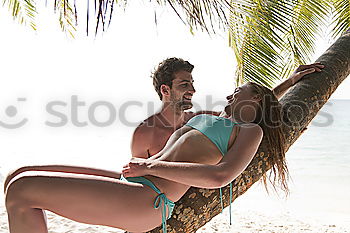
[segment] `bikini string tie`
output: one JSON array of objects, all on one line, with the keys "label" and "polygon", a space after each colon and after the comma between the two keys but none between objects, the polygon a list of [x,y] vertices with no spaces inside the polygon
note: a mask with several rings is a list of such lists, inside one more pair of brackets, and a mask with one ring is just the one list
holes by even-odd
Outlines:
[{"label": "bikini string tie", "polygon": [[167,231],[166,225],[167,227],[166,220],[166,206],[169,204],[168,199],[164,193],[159,193],[155,199],[154,204],[154,208],[157,209],[162,205],[163,205],[162,214],[162,225],[163,233],[166,233]]},{"label": "bikini string tie", "polygon": [[[230,184],[230,194],[229,209],[229,215],[230,225],[232,225],[232,215],[231,211],[232,195],[232,181]],[[221,213],[222,213],[224,208],[223,204],[222,193],[222,188],[220,188],[219,191],[220,191],[220,195],[221,209]]]}]

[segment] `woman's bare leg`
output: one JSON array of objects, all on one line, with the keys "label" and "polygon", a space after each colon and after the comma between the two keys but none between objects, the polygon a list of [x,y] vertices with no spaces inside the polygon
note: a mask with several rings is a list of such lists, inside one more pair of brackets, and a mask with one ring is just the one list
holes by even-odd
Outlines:
[{"label": "woman's bare leg", "polygon": [[8,185],[13,178],[23,172],[30,171],[44,171],[61,172],[79,174],[93,175],[107,177],[119,179],[121,173],[112,171],[95,168],[82,167],[69,165],[39,165],[35,166],[29,166],[23,167],[10,171],[4,183],[4,193],[5,193]]},{"label": "woman's bare leg", "polygon": [[24,172],[11,181],[6,193],[6,206],[9,218],[10,233],[47,233],[46,220],[42,210],[49,210],[55,213],[73,220],[84,223],[110,226],[136,232],[145,231],[152,229],[161,223],[161,209],[157,210],[153,209],[153,202],[157,194],[150,187],[134,183],[128,183],[114,179],[101,177],[51,172]]}]

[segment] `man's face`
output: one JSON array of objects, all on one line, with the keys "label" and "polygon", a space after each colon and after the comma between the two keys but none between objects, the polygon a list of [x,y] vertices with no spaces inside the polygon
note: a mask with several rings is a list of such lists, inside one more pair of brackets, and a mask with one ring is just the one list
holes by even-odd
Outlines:
[{"label": "man's face", "polygon": [[186,71],[179,71],[174,74],[175,77],[172,82],[172,87],[170,90],[170,100],[176,108],[180,109],[181,110],[186,110],[192,108],[193,105],[191,101],[192,97],[195,92],[195,90],[193,84],[193,79],[191,73]]}]

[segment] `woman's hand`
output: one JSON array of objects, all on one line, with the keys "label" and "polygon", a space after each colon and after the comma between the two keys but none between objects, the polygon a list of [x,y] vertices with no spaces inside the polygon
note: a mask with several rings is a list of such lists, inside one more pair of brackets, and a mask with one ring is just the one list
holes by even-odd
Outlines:
[{"label": "woman's hand", "polygon": [[320,63],[312,63],[314,64],[304,65],[300,65],[292,74],[289,79],[291,80],[291,85],[293,85],[296,83],[306,75],[309,74],[316,72],[320,72],[324,67],[325,66]]},{"label": "woman's hand", "polygon": [[129,163],[123,166],[122,173],[124,177],[132,177],[148,175],[149,173],[149,166],[155,161],[150,161],[146,159],[140,158],[132,158]]},{"label": "woman's hand", "polygon": [[320,63],[312,63],[314,64],[306,65],[301,65],[292,73],[290,77],[280,84],[273,89],[273,93],[274,93],[277,99],[280,99],[287,90],[294,85],[306,75],[309,74],[316,72],[321,72],[324,67],[324,65]]}]

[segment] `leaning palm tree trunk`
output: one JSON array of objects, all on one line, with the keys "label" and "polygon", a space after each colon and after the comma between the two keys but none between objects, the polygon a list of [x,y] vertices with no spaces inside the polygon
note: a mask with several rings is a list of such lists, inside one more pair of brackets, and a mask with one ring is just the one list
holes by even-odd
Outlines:
[{"label": "leaning palm tree trunk", "polygon": [[[286,151],[293,144],[321,108],[326,102],[339,85],[350,73],[350,29],[340,37],[317,61],[326,65],[321,73],[315,73],[304,79],[297,84],[282,98],[281,103],[286,114],[287,114],[285,132],[288,141]],[[191,188],[177,203],[172,217],[168,222],[168,232],[194,232],[204,225],[221,212],[221,208],[218,190],[212,190],[195,188]],[[267,172],[272,166],[265,161],[269,154],[265,153],[266,149],[269,145],[263,142],[260,147],[255,157],[251,163],[243,173],[233,181],[233,201],[247,190]],[[223,198],[225,207],[229,205],[229,187],[223,188]],[[152,233],[161,232],[161,228],[159,227],[151,231]]]}]

